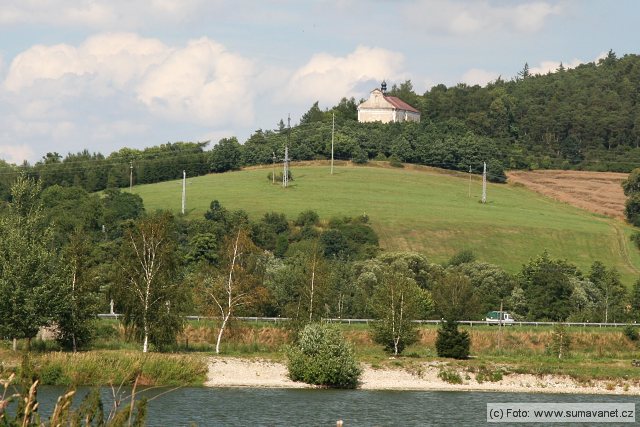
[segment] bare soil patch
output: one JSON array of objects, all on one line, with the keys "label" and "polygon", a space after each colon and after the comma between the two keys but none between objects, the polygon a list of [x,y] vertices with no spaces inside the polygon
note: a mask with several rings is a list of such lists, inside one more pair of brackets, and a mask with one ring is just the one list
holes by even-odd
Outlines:
[{"label": "bare soil patch", "polygon": [[506,173],[510,183],[519,183],[541,194],[583,209],[592,212],[615,218],[624,218],[624,211],[625,197],[621,185],[622,181],[626,179],[629,174],[621,173],[552,170],[541,170],[537,171],[513,171]]}]

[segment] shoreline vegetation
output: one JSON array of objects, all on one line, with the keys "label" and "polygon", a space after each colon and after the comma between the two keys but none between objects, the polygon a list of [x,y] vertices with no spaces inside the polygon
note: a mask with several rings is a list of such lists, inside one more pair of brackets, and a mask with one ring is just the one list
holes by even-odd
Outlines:
[{"label": "shoreline vegetation", "polygon": [[[631,361],[638,357],[638,346],[619,329],[571,327],[567,329],[572,341],[569,353],[561,360],[548,352],[553,332],[551,327],[513,327],[500,329],[488,326],[465,327],[472,339],[471,356],[467,361],[437,358],[434,346],[437,326],[420,327],[418,342],[406,348],[401,357],[392,357],[372,341],[370,331],[361,325],[340,325],[343,335],[356,348],[356,357],[363,371],[358,389],[369,390],[480,391],[640,395],[640,368],[632,366]],[[168,353],[140,353],[135,343],[128,342],[126,336],[119,334],[95,343],[94,350],[76,353],[60,352],[51,341],[35,341],[27,358],[22,351],[12,352],[6,340],[0,346],[0,378],[8,377],[13,371],[24,378],[39,379],[41,384],[62,386],[131,385],[137,376],[140,386],[176,386],[310,388],[315,387],[288,379],[284,349],[292,332],[284,326],[233,322],[222,347],[222,355],[214,356],[216,329],[212,322],[191,322],[179,337],[177,346]],[[116,330],[123,330],[114,322],[110,322]]]},{"label": "shoreline vegetation", "polygon": [[[471,372],[465,367],[453,367],[445,362],[433,361],[413,363],[405,367],[374,367],[369,364],[364,364],[362,377],[357,389],[363,390],[396,391],[475,391],[521,393],[586,394],[640,395],[640,381],[636,380],[632,386],[629,382],[598,380],[582,382],[565,375],[540,375],[513,373],[503,374],[502,379],[495,381],[484,379],[481,371]],[[208,380],[203,384],[208,387],[261,388],[300,388],[317,389],[321,387],[293,381],[288,378],[286,364],[276,361],[258,358],[218,357],[209,357]],[[449,382],[441,377],[460,378],[463,383]],[[396,360],[391,358],[391,365]]]}]

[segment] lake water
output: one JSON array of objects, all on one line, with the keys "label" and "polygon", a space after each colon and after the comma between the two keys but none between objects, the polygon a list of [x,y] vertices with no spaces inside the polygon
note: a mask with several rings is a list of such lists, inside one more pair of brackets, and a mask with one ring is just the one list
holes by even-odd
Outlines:
[{"label": "lake water", "polygon": [[[179,388],[164,394],[166,389],[145,390],[148,397],[159,396],[149,402],[147,421],[148,426],[300,426],[335,426],[337,420],[342,419],[345,426],[473,426],[486,425],[486,404],[492,402],[595,402],[636,403],[638,399],[631,397],[592,395],[566,395],[511,393],[413,391],[314,390],[220,388]],[[63,388],[42,386],[39,391],[40,413],[48,416],[58,396],[64,392]],[[102,393],[107,413],[111,390],[103,387]],[[80,390],[75,400],[79,402],[86,390]],[[507,424],[493,424],[499,426]]]}]

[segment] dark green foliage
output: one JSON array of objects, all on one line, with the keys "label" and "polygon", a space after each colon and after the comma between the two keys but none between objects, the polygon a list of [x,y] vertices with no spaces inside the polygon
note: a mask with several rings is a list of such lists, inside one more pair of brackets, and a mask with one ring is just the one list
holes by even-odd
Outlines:
[{"label": "dark green foliage", "polygon": [[469,250],[462,250],[454,254],[446,265],[451,266],[458,266],[458,265],[470,263],[476,260],[476,257],[473,251]]},{"label": "dark green foliage", "polygon": [[316,101],[307,112],[303,114],[300,120],[300,125],[305,125],[310,124],[316,122],[322,122],[325,118],[325,114],[319,107],[319,103],[320,102]]},{"label": "dark green foliage", "polygon": [[366,164],[369,160],[367,156],[367,155],[363,149],[359,147],[355,147],[352,151],[352,162],[356,164]]},{"label": "dark green foliage", "polygon": [[340,230],[336,229],[330,229],[323,233],[320,240],[323,246],[324,250],[324,257],[337,257],[348,256],[349,246],[347,239]]},{"label": "dark green foliage", "polygon": [[69,236],[69,242],[62,251],[63,269],[63,289],[67,296],[64,300],[55,317],[56,329],[56,339],[64,348],[76,351],[87,346],[93,338],[95,315],[98,311],[99,291],[99,284],[96,280],[93,265],[95,261],[91,259],[91,242],[88,235],[80,230],[76,230]]},{"label": "dark green foliage", "polygon": [[213,200],[210,205],[209,211],[206,211],[204,215],[205,219],[216,222],[225,222],[227,218],[227,210],[222,206],[218,200]]},{"label": "dark green foliage", "polygon": [[64,311],[64,303],[68,297],[63,284],[62,266],[54,242],[53,230],[46,222],[40,197],[40,185],[21,174],[11,188],[12,201],[0,219],[0,287],[0,336],[12,338],[27,338],[29,343],[41,327],[50,325],[60,311]]},{"label": "dark green foliage", "polygon": [[494,159],[490,159],[487,163],[487,179],[491,182],[500,183],[504,183],[508,180],[504,172],[504,167],[501,161]]},{"label": "dark green foliage", "polygon": [[637,169],[632,170],[626,180],[622,182],[623,191],[626,196],[631,196],[640,193],[640,168],[635,168]]},{"label": "dark green foliage", "polygon": [[476,315],[484,315],[486,312],[500,309],[501,303],[504,310],[512,310],[509,301],[515,286],[516,282],[515,278],[500,267],[495,265],[474,261],[475,262],[461,264],[454,269],[463,274],[469,278],[472,287],[474,296],[478,306]]},{"label": "dark green foliage", "polygon": [[635,232],[631,235],[630,239],[639,250],[640,248],[640,232]]},{"label": "dark green foliage", "polygon": [[241,146],[235,137],[225,138],[221,139],[211,152],[211,171],[216,172],[223,172],[238,169],[241,165],[242,155],[241,150]]},{"label": "dark green foliage", "polygon": [[216,235],[212,233],[200,233],[193,236],[189,241],[186,249],[185,260],[188,263],[196,263],[203,262],[215,265],[218,260],[218,240]]},{"label": "dark green foliage", "polygon": [[306,325],[300,333],[297,343],[287,351],[289,376],[292,380],[335,388],[356,388],[362,371],[356,360],[353,348],[346,341],[338,329],[332,325],[315,323]]},{"label": "dark green foliage", "polygon": [[435,306],[435,310],[439,317],[451,322],[478,318],[479,314],[479,308],[478,299],[475,293],[469,277],[456,271],[447,271],[445,274],[435,280],[431,290],[433,301]]},{"label": "dark green foliage", "polygon": [[630,310],[631,320],[634,322],[640,322],[640,278],[634,284],[631,290],[630,301]]},{"label": "dark green foliage", "polygon": [[468,359],[470,352],[470,337],[467,331],[460,331],[456,322],[454,321],[443,321],[438,331],[436,341],[436,350],[439,357],[444,357],[458,359]]},{"label": "dark green foliage", "polygon": [[273,212],[265,213],[261,221],[270,228],[274,233],[278,234],[286,232],[289,230],[289,225],[285,214],[281,213]]},{"label": "dark green foliage", "polygon": [[320,240],[323,246],[324,256],[328,258],[351,259],[349,260],[370,258],[376,255],[378,244],[378,237],[374,230],[364,221],[362,217],[354,218],[332,218],[329,224],[330,228],[322,233]]},{"label": "dark green foliage", "polygon": [[563,260],[553,260],[546,251],[542,255],[529,261],[523,268],[518,279],[527,299],[529,318],[536,320],[565,321],[570,313],[570,301],[572,290],[570,278],[581,275],[576,267]]},{"label": "dark green foliage", "polygon": [[144,214],[144,207],[142,198],[138,195],[120,191],[119,189],[109,189],[104,192],[102,200],[103,208],[104,229],[109,237],[113,238],[122,236],[122,227],[124,222],[138,218]]},{"label": "dark green foliage", "polygon": [[597,315],[596,320],[603,322],[610,322],[623,321],[626,315],[627,293],[625,288],[620,281],[619,273],[613,268],[607,269],[601,262],[597,261],[592,264],[589,276],[589,280],[593,283],[598,290],[600,295],[596,305]]},{"label": "dark green foliage", "polygon": [[296,219],[294,224],[301,227],[309,225],[317,225],[319,222],[319,215],[313,210],[308,210],[300,213]]},{"label": "dark green foliage", "polygon": [[283,258],[285,255],[288,249],[289,245],[289,241],[287,236],[283,234],[282,234],[277,237],[274,250],[274,254],[276,257]]},{"label": "dark green foliage", "polygon": [[626,337],[631,341],[635,342],[639,340],[640,340],[640,336],[636,327],[629,325],[628,325],[624,327],[623,332]]},{"label": "dark green foliage", "polygon": [[625,203],[625,215],[629,223],[637,227],[640,227],[640,193],[635,193],[628,198]]},{"label": "dark green foliage", "polygon": [[393,167],[399,168],[403,168],[404,166],[402,162],[397,156],[393,155],[394,156],[389,157],[389,165]]}]

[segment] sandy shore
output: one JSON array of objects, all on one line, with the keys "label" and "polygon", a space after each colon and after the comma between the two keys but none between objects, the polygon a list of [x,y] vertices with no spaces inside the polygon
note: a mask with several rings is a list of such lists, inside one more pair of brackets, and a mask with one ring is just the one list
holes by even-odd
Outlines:
[{"label": "sandy shore", "polygon": [[[640,387],[622,382],[594,381],[587,385],[579,383],[568,377],[538,376],[523,374],[506,374],[500,382],[477,382],[474,374],[462,370],[458,371],[463,379],[464,384],[450,384],[437,377],[441,368],[435,362],[422,364],[411,372],[401,368],[395,369],[390,368],[378,369],[365,365],[360,388],[364,390],[412,390],[465,391],[485,391],[547,393],[611,394],[628,395],[640,395]],[[306,384],[291,381],[287,376],[286,366],[281,363],[266,360],[213,357],[209,359],[208,379],[204,385],[212,387],[249,387],[282,388],[313,388]]]}]

